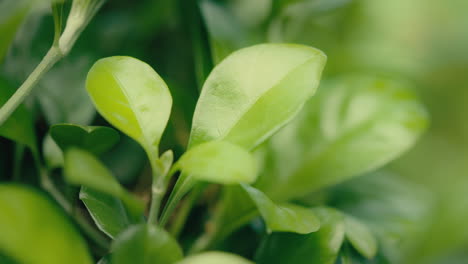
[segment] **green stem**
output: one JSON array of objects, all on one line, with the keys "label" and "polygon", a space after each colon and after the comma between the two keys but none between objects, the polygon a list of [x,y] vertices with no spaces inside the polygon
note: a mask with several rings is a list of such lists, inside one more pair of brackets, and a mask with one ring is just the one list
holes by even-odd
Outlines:
[{"label": "green stem", "polygon": [[39,64],[28,77],[25,81],[16,91],[13,95],[0,109],[0,125],[2,125],[15,110],[24,100],[29,94],[33,88],[45,73],[63,56],[58,47],[52,47],[47,53]]},{"label": "green stem", "polygon": [[170,227],[170,232],[174,237],[178,237],[183,228],[184,227],[190,212],[195,203],[203,192],[204,186],[205,185],[199,184],[198,184],[190,194],[189,192],[188,197],[187,197],[178,211],[176,216],[171,226]]},{"label": "green stem", "polygon": [[158,224],[158,217],[160,209],[161,202],[165,192],[165,188],[164,179],[163,175],[156,173],[153,172],[153,176],[152,193],[151,204],[149,213],[148,222],[151,223]]}]

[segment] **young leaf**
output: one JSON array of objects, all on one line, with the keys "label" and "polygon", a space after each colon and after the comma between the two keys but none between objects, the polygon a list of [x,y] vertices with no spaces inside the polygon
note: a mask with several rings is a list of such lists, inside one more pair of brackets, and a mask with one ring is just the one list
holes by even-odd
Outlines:
[{"label": "young leaf", "polygon": [[285,124],[299,111],[302,106],[314,93],[319,82],[322,70],[325,64],[326,57],[321,51],[307,46],[288,44],[261,44],[239,50],[233,53],[214,68],[204,85],[194,114],[189,146],[190,147],[212,140],[225,140],[236,144],[248,149],[252,149],[270,136]]},{"label": "young leaf", "polygon": [[51,137],[48,133],[44,138],[43,142],[43,146],[42,146],[45,163],[50,170],[54,169],[55,168],[63,167],[64,160],[63,159],[63,153],[61,149],[60,148]]},{"label": "young leaf", "polygon": [[335,210],[327,208],[319,208],[314,210],[319,217],[321,224],[321,228],[316,232],[304,235],[291,233],[273,233],[268,236],[261,246],[255,258],[257,264],[276,263],[303,264],[305,260],[308,263],[334,264],[344,239],[344,235],[345,231],[344,226],[343,217],[341,213]]},{"label": "young leaf", "polygon": [[186,258],[181,261],[177,262],[177,264],[217,264],[221,263],[226,264],[254,264],[254,263],[239,256],[230,253],[213,251],[211,252],[207,252],[192,256]]},{"label": "young leaf", "polygon": [[132,222],[128,213],[121,200],[111,196],[83,186],[80,191],[79,198],[85,205],[91,216],[99,229],[112,238],[114,238],[133,223]]},{"label": "young leaf", "polygon": [[83,150],[71,148],[65,152],[64,164],[65,176],[67,181],[73,184],[82,185],[104,193],[113,196],[120,198],[131,212],[134,217],[142,214],[144,207],[143,203],[127,192],[118,182],[104,165],[91,154]]},{"label": "young leaf", "polygon": [[119,56],[105,58],[96,62],[90,70],[87,77],[86,87],[99,113],[110,123],[140,143],[146,151],[152,161],[158,157],[158,146],[162,135],[165,128],[171,111],[172,99],[167,86],[158,74],[147,64],[134,58]]},{"label": "young leaf", "polygon": [[161,264],[172,264],[181,259],[182,259],[183,255],[182,251],[176,240],[169,235],[166,231],[158,227],[151,225],[141,224],[143,225],[132,226],[117,237],[112,246],[112,252],[111,259],[113,264],[126,264],[131,263],[148,264],[152,264],[156,263]]},{"label": "young leaf", "polygon": [[2,212],[2,217],[0,217],[0,251],[20,263],[43,264],[61,264],[65,263],[76,264],[88,264],[93,263],[87,248],[86,243],[66,216],[61,212],[59,208],[39,192],[27,187],[16,185],[6,185],[0,185],[0,212]]},{"label": "young leaf", "polygon": [[59,147],[64,151],[71,147],[74,147],[84,149],[94,154],[99,154],[108,150],[112,147],[119,141],[120,137],[117,131],[109,127],[89,126],[83,126],[72,124],[56,124],[51,127],[50,134]]},{"label": "young leaf", "polygon": [[357,251],[368,259],[372,258],[376,255],[377,251],[377,242],[371,231],[362,223],[358,220],[351,216],[345,215],[344,221],[345,225],[345,234],[346,238]]},{"label": "young leaf", "polygon": [[191,149],[184,154],[175,165],[175,168],[179,169],[183,172],[191,175],[194,179],[222,184],[251,183],[255,181],[257,173],[256,163],[252,155],[242,148],[227,142],[221,141],[214,141],[201,144]]},{"label": "young leaf", "polygon": [[324,187],[338,183],[355,176],[377,168],[396,158],[413,145],[427,126],[428,118],[425,110],[406,83],[386,78],[362,75],[349,75],[325,82],[315,97],[308,103],[300,117],[272,138],[267,147],[267,162],[256,186],[274,200],[287,200],[305,195]]},{"label": "young leaf", "polygon": [[[37,149],[36,144],[36,140],[33,123],[33,118],[30,112],[21,104],[6,121],[0,127],[0,136],[5,137],[12,140],[25,145],[34,151]],[[7,102],[7,101],[14,92],[14,91],[4,79],[0,79],[0,105],[2,105]]]},{"label": "young leaf", "polygon": [[320,226],[320,221],[311,209],[292,204],[283,204],[277,205],[268,198],[267,196],[257,189],[248,185],[242,184],[243,189],[247,192],[256,205],[266,223],[268,229],[272,231],[291,232],[302,234],[306,234],[317,231]]}]

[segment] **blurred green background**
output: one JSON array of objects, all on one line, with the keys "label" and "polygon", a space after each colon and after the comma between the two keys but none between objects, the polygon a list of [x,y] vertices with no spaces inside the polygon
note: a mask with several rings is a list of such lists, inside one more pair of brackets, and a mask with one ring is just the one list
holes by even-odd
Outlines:
[{"label": "blurred green background", "polygon": [[[383,73],[412,81],[431,115],[430,129],[412,150],[373,177],[382,179],[372,186],[381,186],[392,198],[380,197],[369,190],[355,189],[357,193],[368,192],[368,200],[383,198],[387,202],[380,205],[396,208],[394,214],[416,214],[412,224],[416,228],[404,229],[403,241],[398,242],[400,258],[409,263],[468,263],[468,228],[464,227],[468,217],[468,123],[465,116],[468,110],[468,0],[227,0],[223,1],[207,0],[144,0],[134,1],[112,0],[105,5],[79,39],[71,53],[45,76],[26,103],[35,113],[38,134],[45,135],[50,125],[61,122],[105,124],[96,114],[84,88],[86,74],[93,62],[102,57],[117,55],[133,56],[150,64],[166,81],[175,100],[169,127],[164,137],[162,149],[174,149],[177,156],[183,151],[187,142],[191,119],[201,84],[213,66],[233,50],[261,42],[294,42],[314,46],[324,51],[329,59],[324,78],[350,72]],[[45,54],[53,39],[53,23],[48,5],[36,7],[28,13],[0,66],[1,80],[12,87],[18,87]],[[114,151],[103,158],[124,184],[135,184],[134,179],[146,168],[144,152],[131,140],[124,138],[117,148],[126,151]],[[21,152],[10,142],[0,138],[0,180],[8,180],[7,172],[12,170],[13,153]],[[336,187],[336,193],[347,185],[362,185],[367,176]],[[349,210],[361,210],[354,205],[337,201],[336,205]],[[373,212],[384,218],[388,208],[381,208]],[[388,217],[387,222],[399,221]]]}]

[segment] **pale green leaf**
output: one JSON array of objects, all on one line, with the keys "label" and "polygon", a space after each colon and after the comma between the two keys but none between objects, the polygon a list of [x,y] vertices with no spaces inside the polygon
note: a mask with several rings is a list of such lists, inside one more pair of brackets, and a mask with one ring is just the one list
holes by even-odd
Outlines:
[{"label": "pale green leaf", "polygon": [[363,75],[347,75],[324,82],[316,96],[308,102],[304,110],[298,118],[273,137],[264,151],[265,157],[263,172],[256,186],[274,200],[287,200],[299,197],[380,167],[399,156],[413,145],[426,128],[428,123],[427,113],[407,83],[382,77]]},{"label": "pale green leaf", "polygon": [[276,204],[272,201],[264,194],[256,188],[243,184],[242,185],[243,189],[247,192],[256,205],[266,223],[267,226],[270,231],[293,232],[301,234],[306,234],[317,231],[320,226],[320,221],[311,209],[288,203]]},{"label": "pale green leaf", "polygon": [[177,263],[178,264],[221,264],[219,263],[226,264],[255,264],[248,260],[236,255],[230,253],[222,252],[212,251],[210,252],[206,252],[199,254],[191,256]]},{"label": "pale green leaf", "polygon": [[150,159],[155,160],[158,156],[158,146],[170,115],[172,100],[168,87],[158,74],[147,64],[134,58],[119,56],[105,58],[96,62],[90,70],[87,77],[86,87],[99,113],[110,123],[140,143],[148,154]]},{"label": "pale green leaf", "polygon": [[367,228],[365,224],[362,223],[358,220],[351,216],[346,215],[344,219],[345,225],[345,234],[346,238],[357,251],[367,258],[372,258],[376,255],[377,251],[377,242],[374,236],[371,231]]},{"label": "pale green leaf", "polygon": [[183,254],[182,251],[176,240],[169,235],[166,231],[158,227],[151,225],[143,224],[141,225],[133,226],[128,229],[118,236],[112,246],[112,252],[111,259],[113,264],[126,264],[130,263],[147,264],[172,264],[183,258]]},{"label": "pale green leaf", "polygon": [[224,184],[247,183],[251,183],[255,181],[257,173],[257,168],[255,160],[251,154],[242,148],[230,143],[222,141],[211,141],[213,142],[204,143],[192,148],[183,155],[176,164],[176,168],[187,174],[190,174],[194,179]]},{"label": "pale green leaf", "polygon": [[65,263],[74,264],[89,264],[93,263],[85,241],[76,229],[75,225],[71,223],[68,217],[50,200],[44,195],[30,188],[17,185],[8,185],[2,184],[0,187],[0,209],[2,217],[0,217],[0,251],[20,263],[41,264],[61,264]]},{"label": "pale green leaf", "polygon": [[321,73],[327,57],[319,50],[306,46],[290,44],[261,44],[239,50],[233,53],[215,67],[204,84],[194,115],[189,146],[194,146],[204,142],[215,140],[225,140],[239,145],[247,149],[251,149],[265,140],[285,124],[300,110],[302,106],[314,93],[319,83]]}]

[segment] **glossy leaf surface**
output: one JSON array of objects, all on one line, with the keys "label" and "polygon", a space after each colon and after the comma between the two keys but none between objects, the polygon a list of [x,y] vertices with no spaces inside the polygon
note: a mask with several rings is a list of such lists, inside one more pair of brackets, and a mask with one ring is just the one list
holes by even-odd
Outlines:
[{"label": "glossy leaf surface", "polygon": [[150,159],[156,159],[158,155],[158,147],[160,139],[168,121],[171,109],[172,99],[167,86],[158,74],[147,64],[134,58],[120,56],[122,57],[110,57],[102,59],[96,62],[90,70],[88,74],[86,85],[87,90],[100,114],[109,122],[120,130],[139,142],[144,148],[150,157]]},{"label": "glossy leaf surface", "polygon": [[302,207],[297,205],[284,203],[285,204],[276,204],[272,201],[264,194],[256,188],[243,184],[242,186],[254,202],[256,205],[266,223],[267,227],[271,231],[293,232],[301,234],[307,234],[318,230],[320,226],[320,221],[311,209]]},{"label": "glossy leaf surface", "polygon": [[257,174],[257,167],[256,162],[252,155],[242,148],[230,143],[222,141],[213,141],[196,146],[184,154],[177,163],[176,167],[186,174],[190,174],[194,179],[224,184],[247,183],[251,183],[255,181]]},{"label": "glossy leaf surface", "polygon": [[118,236],[112,246],[112,254],[111,259],[113,264],[126,264],[131,263],[148,264],[152,264],[156,263],[161,264],[172,264],[182,259],[183,255],[182,251],[175,239],[170,236],[165,230],[149,225],[144,224],[131,227]]},{"label": "glossy leaf surface", "polygon": [[83,126],[72,124],[56,124],[51,127],[50,132],[51,136],[60,148],[64,151],[71,147],[75,147],[83,149],[95,154],[99,154],[108,150],[112,147],[119,141],[120,137],[117,131],[109,127],[89,126]]},{"label": "glossy leaf surface", "polygon": [[114,238],[120,233],[132,224],[131,218],[128,213],[121,200],[106,194],[95,191],[86,187],[82,187],[80,191],[79,198],[85,205],[88,211],[99,229],[112,238]]},{"label": "glossy leaf surface", "polygon": [[192,256],[189,257],[177,263],[178,264],[216,264],[220,263],[227,264],[252,264],[254,263],[241,257],[230,253],[213,251],[211,252],[207,252]]},{"label": "glossy leaf surface", "polygon": [[304,195],[377,168],[396,158],[413,145],[428,125],[427,113],[407,83],[380,77],[361,75],[348,75],[325,82],[315,97],[308,102],[303,112],[296,120],[277,134],[269,143],[266,149],[265,165],[257,187],[275,200],[286,200]]},{"label": "glossy leaf surface", "polygon": [[239,145],[247,149],[251,149],[269,137],[292,118],[301,108],[305,101],[314,94],[319,82],[326,57],[321,51],[307,46],[288,44],[261,44],[236,51],[216,66],[207,79],[200,95],[194,115],[189,146],[194,146],[204,142],[215,140],[225,140]]},{"label": "glossy leaf surface", "polygon": [[303,264],[305,260],[308,263],[334,264],[344,239],[345,232],[343,218],[342,214],[335,210],[327,208],[314,209],[321,222],[321,228],[316,232],[304,235],[291,233],[273,233],[267,237],[259,249],[256,256],[256,263],[263,264],[274,263]]},{"label": "glossy leaf surface", "polygon": [[85,242],[78,232],[75,227],[60,209],[53,202],[37,191],[27,187],[16,185],[6,185],[4,184],[0,186],[0,210],[3,214],[0,218],[0,250],[19,263],[44,264],[61,264],[65,263],[76,264],[87,264],[93,263]]}]

